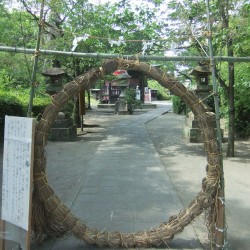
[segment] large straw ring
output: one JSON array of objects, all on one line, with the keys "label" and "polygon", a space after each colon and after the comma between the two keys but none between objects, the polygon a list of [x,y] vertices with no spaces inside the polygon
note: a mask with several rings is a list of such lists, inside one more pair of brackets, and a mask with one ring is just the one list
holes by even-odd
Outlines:
[{"label": "large straw ring", "polygon": [[[51,104],[44,111],[41,119],[36,126],[35,142],[34,171],[34,199],[39,205],[34,204],[33,215],[33,229],[35,234],[47,233],[46,229],[49,223],[54,232],[63,233],[71,231],[76,237],[83,240],[88,244],[103,247],[147,247],[163,245],[167,244],[173,237],[205,210],[213,214],[218,186],[218,181],[220,173],[220,167],[221,161],[213,125],[215,117],[213,113],[206,112],[206,108],[194,93],[188,90],[174,78],[159,69],[150,66],[149,64],[136,61],[124,60],[119,58],[105,61],[101,68],[93,69],[82,75],[76,77],[74,81],[65,85],[62,91],[55,95]],[[191,109],[198,119],[199,125],[203,135],[205,150],[207,154],[207,165],[206,169],[207,173],[202,182],[202,188],[188,207],[175,216],[171,217],[168,222],[164,222],[158,226],[147,230],[133,233],[112,232],[100,231],[96,229],[90,228],[73,215],[67,207],[61,202],[47,182],[46,171],[46,164],[45,147],[51,126],[58,115],[58,111],[68,100],[76,95],[82,90],[90,88],[95,82],[105,74],[111,73],[118,69],[128,69],[137,70],[158,81],[163,86],[171,90],[173,94],[180,97]],[[210,215],[210,220],[206,223],[211,226],[213,222]],[[48,218],[38,218],[41,215]],[[41,214],[36,210],[40,210]]]}]

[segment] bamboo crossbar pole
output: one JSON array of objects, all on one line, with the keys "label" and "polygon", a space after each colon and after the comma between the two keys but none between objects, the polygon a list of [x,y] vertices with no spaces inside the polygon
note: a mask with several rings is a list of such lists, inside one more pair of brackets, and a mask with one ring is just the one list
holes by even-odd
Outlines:
[{"label": "bamboo crossbar pole", "polygon": [[[149,60],[160,61],[198,61],[196,62],[203,61],[210,61],[210,57],[192,56],[165,56],[143,55],[128,55],[116,54],[94,53],[71,52],[64,51],[48,50],[44,50],[43,49],[39,50],[39,55],[54,55],[72,57],[86,58],[103,59],[121,58],[130,60],[151,61]],[[216,61],[235,62],[250,62],[250,57],[239,57],[219,56],[215,56],[212,58]],[[7,52],[20,53],[31,54],[35,54],[35,50],[34,49],[30,49],[13,47],[4,46],[0,46],[0,51]]]}]

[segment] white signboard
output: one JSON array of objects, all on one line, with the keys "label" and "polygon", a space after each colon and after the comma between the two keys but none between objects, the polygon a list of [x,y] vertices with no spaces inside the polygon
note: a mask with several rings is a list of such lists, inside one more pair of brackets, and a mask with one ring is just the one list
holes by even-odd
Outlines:
[{"label": "white signboard", "polygon": [[2,200],[2,219],[22,228],[27,231],[29,230],[29,220],[31,192],[31,177],[33,162],[33,147],[34,127],[34,119],[30,118],[6,116],[5,119],[4,147],[3,164]]}]

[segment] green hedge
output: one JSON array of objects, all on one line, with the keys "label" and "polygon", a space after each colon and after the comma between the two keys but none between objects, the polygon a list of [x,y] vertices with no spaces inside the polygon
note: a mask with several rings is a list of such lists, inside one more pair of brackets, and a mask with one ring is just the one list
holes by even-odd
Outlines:
[{"label": "green hedge", "polygon": [[8,93],[0,92],[0,139],[2,139],[4,134],[4,125],[5,117],[6,115],[13,116],[19,116],[23,117],[27,115],[26,114],[22,104],[21,103],[16,97]]},{"label": "green hedge", "polygon": [[[234,106],[235,110],[235,130],[236,136],[243,138],[249,138],[250,136],[250,100],[249,96],[250,90],[250,82],[244,81],[246,82],[238,82],[234,89],[235,98],[235,102]],[[221,116],[228,122],[229,116],[229,110],[227,97],[223,94],[222,90],[220,94],[221,99],[220,112]]]},{"label": "green hedge", "polygon": [[[13,94],[10,92],[6,92],[2,90],[0,92],[0,138],[2,141],[4,134],[4,127],[5,115],[14,116],[26,117],[28,108],[27,104],[29,101],[29,96],[24,93],[23,95],[19,95]],[[50,102],[50,98],[46,96],[44,97],[38,97],[34,99],[32,111],[32,117],[37,118],[39,118],[46,107],[47,107]]]},{"label": "green hedge", "polygon": [[182,114],[186,115],[189,111],[189,109],[185,102],[181,100],[182,99],[177,96],[173,96],[172,98],[173,106],[173,112],[177,114]]},{"label": "green hedge", "polygon": [[39,118],[45,109],[51,102],[51,98],[46,96],[47,97],[36,97],[33,102],[32,113],[32,117],[37,118]]},{"label": "green hedge", "polygon": [[244,82],[242,83],[238,83],[237,89],[236,87],[235,90],[235,129],[238,136],[246,138],[250,136],[250,100],[249,96],[250,90],[250,82]]}]

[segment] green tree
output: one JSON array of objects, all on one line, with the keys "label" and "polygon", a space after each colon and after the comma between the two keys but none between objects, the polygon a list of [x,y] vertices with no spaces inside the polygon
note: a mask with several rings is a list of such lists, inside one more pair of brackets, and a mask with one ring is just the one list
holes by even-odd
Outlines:
[{"label": "green tree", "polygon": [[[20,11],[14,10],[10,12],[2,5],[0,5],[0,31],[2,35],[0,37],[0,41],[1,45],[11,46],[16,47],[25,47],[25,48],[34,46],[35,44],[36,23],[33,22],[29,15],[24,11]],[[0,52],[0,63],[1,67],[0,76],[1,80],[6,88],[26,88],[29,86],[32,63],[32,56],[27,55],[23,54],[13,54],[5,52]]]},{"label": "green tree", "polygon": [[[188,55],[199,54],[203,56],[209,55],[208,54],[206,31],[206,10],[204,1],[193,1],[185,0],[181,2],[170,1],[168,7],[173,10],[169,15],[169,17],[173,22],[175,28],[168,26],[170,37],[177,45],[178,53]],[[211,10],[213,31],[212,34],[214,54],[217,55],[240,56],[238,51],[243,50],[241,44],[247,43],[249,36],[248,24],[239,28],[239,23],[241,23],[243,18],[246,23],[249,23],[249,12],[245,11],[249,9],[249,3],[246,1],[240,1],[234,2],[226,0],[221,1],[214,1],[211,5]],[[229,62],[228,67],[224,66],[228,63],[217,63],[217,80],[224,91],[222,93],[227,101],[229,122],[229,133],[227,154],[232,157],[234,153],[234,134],[235,118],[237,115],[238,110],[234,103],[235,97],[234,98],[235,91],[241,84],[235,81],[234,71],[235,65]]]},{"label": "green tree", "polygon": [[[113,4],[94,4],[90,1],[82,0],[60,1],[54,0],[46,2],[43,30],[43,39],[42,48],[69,51],[73,46],[72,41],[76,38],[82,37],[81,41],[78,41],[75,51],[91,53],[90,52],[129,54],[138,54],[143,53],[147,54],[162,55],[172,47],[177,55],[197,55],[206,56],[208,52],[206,32],[206,21],[205,2],[200,0],[196,1],[187,0],[166,2],[159,0],[144,1],[141,6],[126,0],[121,0]],[[249,28],[249,4],[247,0],[233,1],[225,0],[221,1],[213,1],[211,5],[211,12],[213,23],[213,42],[215,55],[229,55],[242,56],[249,55],[249,39],[250,33]],[[2,4],[0,16],[1,21],[0,30],[3,35],[0,39],[2,45],[34,48],[36,36],[40,3],[33,0],[20,0],[23,7],[16,10],[9,11]],[[5,82],[9,86],[18,86],[20,82],[29,83],[28,68],[32,61],[32,57],[27,56],[28,60],[23,60],[24,55],[13,55],[8,58],[2,53],[3,60],[1,73]],[[227,67],[225,63],[217,63],[217,75],[218,81],[223,89],[221,93],[225,96],[225,100],[233,101],[233,90],[237,90],[238,86],[245,86],[240,78],[232,74],[233,70],[238,64]],[[51,56],[46,60],[41,57],[39,67],[48,67],[51,61],[56,59],[61,61],[62,67],[67,68],[67,73],[72,77],[100,64],[96,60],[88,59],[77,59]],[[179,72],[182,77],[188,74],[179,70],[184,67],[188,69],[195,67],[195,63],[179,62],[173,67],[173,63],[166,64],[172,72]],[[231,103],[230,113],[234,111],[233,106],[235,106],[235,117],[239,108]],[[16,63],[14,72],[10,67]],[[234,77],[236,82],[232,85]],[[227,98],[230,93],[231,97]]]},{"label": "green tree", "polygon": [[[147,4],[133,9],[129,1],[121,1],[114,4],[93,4],[89,1],[82,0],[78,1],[59,1],[55,0],[46,2],[44,19],[43,24],[43,38],[42,49],[51,49],[68,51],[72,49],[74,40],[84,36],[87,38],[79,41],[73,50],[76,51],[91,53],[92,52],[128,54],[136,54],[141,53],[143,45],[144,47],[143,53],[152,53],[154,47],[159,47],[159,43],[145,46],[146,41],[158,38],[160,38],[160,33],[161,25],[157,19],[156,12],[158,6],[156,3],[154,9],[150,8]],[[50,67],[53,61],[60,61],[62,67],[67,68],[67,73],[72,77],[76,76],[93,67],[100,66],[98,61],[91,59],[82,59],[66,58],[58,56],[51,56],[49,60],[40,60],[39,66]],[[35,1],[21,0],[22,8],[32,23],[38,25],[40,4]],[[35,48],[35,45],[25,42],[23,46]]]}]

